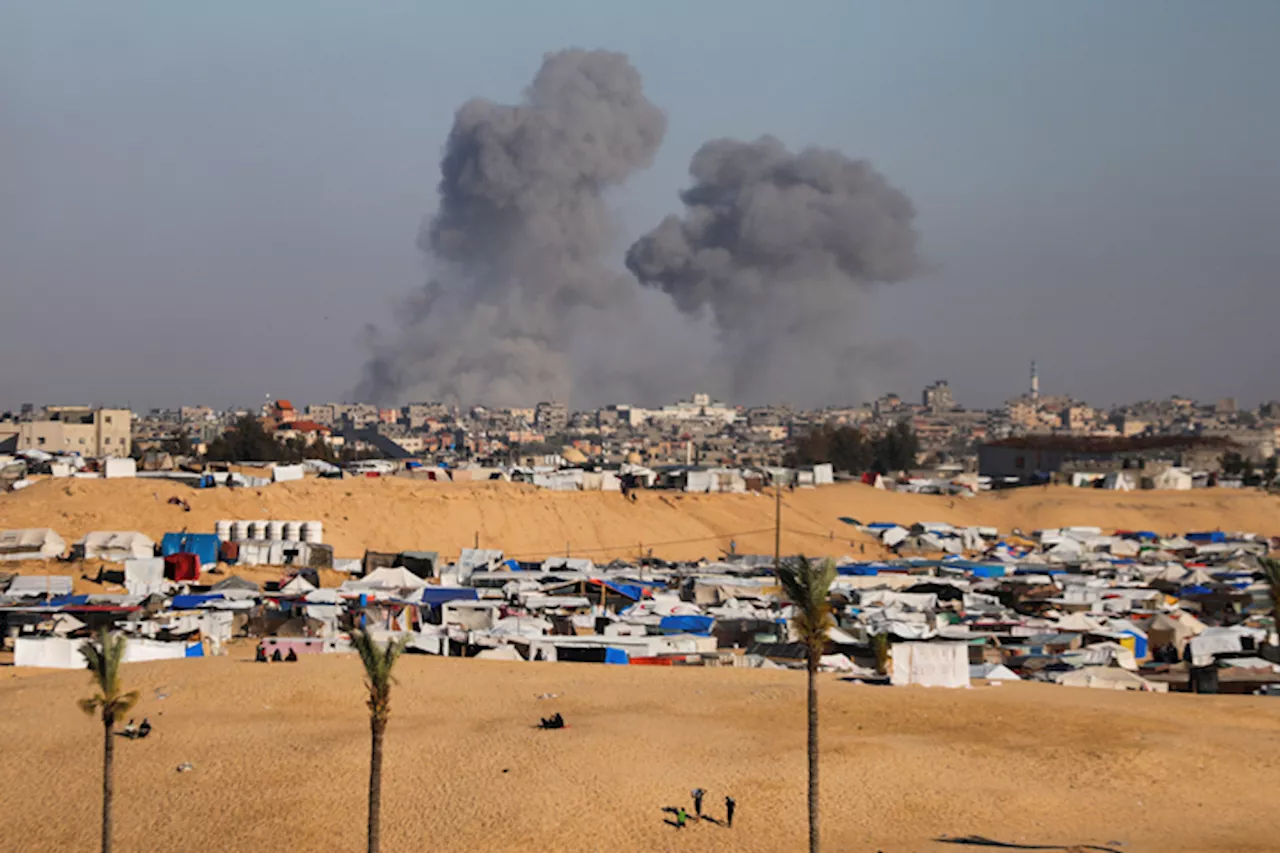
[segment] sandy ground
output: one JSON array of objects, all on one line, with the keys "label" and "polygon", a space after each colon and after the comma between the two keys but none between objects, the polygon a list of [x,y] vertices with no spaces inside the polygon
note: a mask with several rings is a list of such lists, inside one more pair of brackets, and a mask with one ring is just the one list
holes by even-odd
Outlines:
[{"label": "sandy ground", "polygon": [[[385,851],[774,851],[803,849],[805,828],[804,692],[803,673],[462,661],[414,656],[401,661],[386,746],[383,847]],[[896,853],[978,849],[937,843],[937,836],[977,834],[1023,844],[1100,844],[1131,852],[1275,851],[1274,793],[1280,782],[1280,702],[1256,698],[1135,694],[1023,684],[955,691],[866,687],[822,676],[822,798],[826,850]],[[135,716],[149,716],[156,728],[147,742],[117,741],[117,850],[130,851],[355,850],[363,845],[369,736],[358,662],[351,656],[328,656],[295,663],[263,665],[229,658],[126,665],[123,678],[144,695]],[[0,667],[0,784],[7,851],[94,850],[98,825],[101,730],[73,704],[89,690],[85,672],[45,672],[19,678]],[[733,830],[705,821],[678,832],[664,822],[663,806],[687,805],[694,786],[707,788],[711,815],[722,818],[725,792],[740,804]],[[571,726],[562,732],[537,731],[537,718],[559,710]],[[175,773],[181,762],[192,762],[194,772]]]},{"label": "sandy ground", "polygon": [[[603,562],[652,550],[656,556],[682,559],[717,556],[736,540],[738,552],[773,553],[774,504],[770,495],[692,495],[646,491],[634,505],[615,493],[555,493],[507,483],[440,484],[396,478],[288,482],[260,489],[200,490],[155,480],[47,480],[15,493],[0,495],[0,528],[52,527],[71,543],[90,530],[140,530],[158,541],[163,532],[186,529],[211,533],[218,519],[320,520],[337,556],[359,556],[365,550],[434,549],[449,557],[474,544],[504,549],[509,556],[537,559],[566,552]],[[784,493],[783,551],[835,556],[877,556],[880,545],[839,520],[842,515],[863,521],[939,521],[997,526],[1001,531],[1076,524],[1170,532],[1216,528],[1280,534],[1280,498],[1253,491],[1215,490],[1116,493],[1060,487],[1024,489],[968,499],[889,493],[855,483]],[[171,494],[188,500],[191,513],[166,503]]]}]

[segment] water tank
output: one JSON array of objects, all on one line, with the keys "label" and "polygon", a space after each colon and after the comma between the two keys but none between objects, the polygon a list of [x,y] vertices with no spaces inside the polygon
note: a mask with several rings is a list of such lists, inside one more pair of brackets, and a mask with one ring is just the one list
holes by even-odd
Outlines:
[{"label": "water tank", "polygon": [[241,520],[235,520],[232,526],[234,540],[239,541],[250,539],[251,525],[249,521]]},{"label": "water tank", "polygon": [[215,523],[215,533],[221,541],[232,541],[233,523],[229,520],[220,520]]},{"label": "water tank", "polygon": [[302,541],[313,544],[321,544],[323,541],[323,526],[321,521],[308,521],[303,523],[302,528]]},{"label": "water tank", "polygon": [[251,538],[259,540],[265,540],[270,539],[269,523],[265,520],[257,520],[252,522],[250,530]]},{"label": "water tank", "polygon": [[301,541],[302,523],[297,521],[287,521],[284,525],[282,538],[286,541],[296,542]]},{"label": "water tank", "polygon": [[273,520],[268,522],[267,527],[268,534],[265,538],[272,540],[280,540],[285,538],[284,534],[285,530],[285,522]]}]

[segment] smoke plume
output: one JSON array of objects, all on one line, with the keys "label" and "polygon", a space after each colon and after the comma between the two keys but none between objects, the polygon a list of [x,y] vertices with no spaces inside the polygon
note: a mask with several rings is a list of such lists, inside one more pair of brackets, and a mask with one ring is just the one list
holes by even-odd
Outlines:
[{"label": "smoke plume", "polygon": [[695,153],[689,169],[694,183],[680,195],[686,209],[683,217],[670,215],[628,250],[627,266],[643,284],[664,290],[683,313],[700,316],[707,311],[720,339],[721,362],[735,400],[742,402],[777,400],[804,402],[850,389],[849,363],[864,358],[866,346],[854,340],[853,326],[861,306],[860,292],[872,284],[904,281],[919,269],[912,202],[866,162],[852,160],[837,151],[812,148],[792,154],[778,140],[767,136],[751,143],[724,139],[706,143]]},{"label": "smoke plume", "polygon": [[373,343],[374,351],[357,394],[360,399],[387,402],[421,399],[509,405],[569,395],[574,373],[568,357],[571,334],[585,313],[625,307],[634,296],[634,283],[601,261],[617,235],[603,193],[649,165],[665,133],[665,114],[643,96],[640,75],[624,55],[603,51],[567,50],[547,55],[521,104],[512,106],[475,98],[458,109],[442,160],[439,210],[420,233],[419,246],[427,255],[432,276],[425,288],[402,308],[399,334]]}]

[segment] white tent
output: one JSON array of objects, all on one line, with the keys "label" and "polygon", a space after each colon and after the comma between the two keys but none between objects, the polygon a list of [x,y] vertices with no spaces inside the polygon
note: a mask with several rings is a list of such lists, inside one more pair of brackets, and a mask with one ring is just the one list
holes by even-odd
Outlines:
[{"label": "white tent", "polygon": [[297,575],[280,588],[280,592],[287,595],[302,595],[314,591],[318,588],[301,575]]},{"label": "white tent", "polygon": [[19,575],[11,580],[5,594],[10,597],[36,597],[48,595],[57,596],[70,595],[73,590],[73,581],[71,577],[55,575]]},{"label": "white tent", "polygon": [[93,531],[85,535],[75,546],[75,553],[83,559],[98,559],[110,562],[120,562],[133,558],[149,558],[154,556],[155,544],[153,540],[138,531]]},{"label": "white tent", "polygon": [[955,642],[925,643],[921,642],[905,642],[892,645],[892,673],[891,682],[894,686],[909,685],[948,687],[968,687],[970,680],[967,644]]},{"label": "white tent", "polygon": [[0,531],[0,560],[43,560],[57,558],[66,552],[66,541],[50,528],[30,528]]},{"label": "white tent", "polygon": [[383,567],[374,570],[357,581],[345,581],[341,589],[358,592],[367,589],[393,590],[404,589],[418,589],[428,586],[426,582],[408,569],[403,567]]},{"label": "white tent", "polygon": [[1131,690],[1167,692],[1168,684],[1148,681],[1136,673],[1117,667],[1088,666],[1080,669],[1065,673],[1058,678],[1058,683],[1067,686],[1122,690]]},{"label": "white tent", "polygon": [[163,591],[165,582],[164,573],[164,558],[148,557],[142,558],[124,559],[125,587],[131,595],[147,595]]},{"label": "white tent", "polygon": [[1171,467],[1152,478],[1153,488],[1160,490],[1190,490],[1193,485],[1193,477],[1190,471],[1183,468]]}]

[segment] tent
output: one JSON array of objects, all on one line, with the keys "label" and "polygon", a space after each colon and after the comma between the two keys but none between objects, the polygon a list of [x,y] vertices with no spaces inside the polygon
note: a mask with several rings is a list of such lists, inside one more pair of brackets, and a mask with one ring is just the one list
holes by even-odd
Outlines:
[{"label": "tent", "polygon": [[1133,491],[1133,483],[1130,477],[1126,474],[1122,472],[1109,472],[1103,479],[1102,488],[1109,490],[1126,491]]},{"label": "tent", "polygon": [[664,632],[690,634],[705,636],[710,634],[714,620],[711,616],[689,615],[673,615],[661,617],[659,629]]},{"label": "tent", "polygon": [[52,576],[20,575],[11,579],[5,595],[12,597],[33,597],[49,595],[55,596],[70,595],[73,589],[73,579],[68,576]]},{"label": "tent", "polygon": [[495,648],[486,649],[475,655],[475,659],[486,660],[511,661],[519,661],[523,662],[525,660],[514,646],[508,645],[503,645]]},{"label": "tent", "polygon": [[1190,490],[1193,486],[1193,476],[1189,470],[1182,468],[1171,467],[1152,478],[1153,489],[1162,490]]},{"label": "tent", "polygon": [[165,577],[165,564],[163,558],[148,557],[124,560],[125,587],[131,595],[148,595],[161,591]]},{"label": "tent", "polygon": [[309,582],[306,578],[301,575],[297,575],[280,588],[280,592],[287,595],[304,595],[317,589],[317,587]]},{"label": "tent", "polygon": [[431,578],[436,576],[439,559],[438,551],[405,551],[398,554],[393,563],[393,567],[404,567],[420,578]]},{"label": "tent", "polygon": [[98,559],[110,562],[122,562],[131,558],[151,558],[154,554],[155,542],[140,532],[132,531],[95,531],[86,534],[74,547],[74,553],[82,559]]},{"label": "tent", "polygon": [[66,541],[50,528],[30,528],[0,531],[0,560],[43,560],[61,557],[66,551]]},{"label": "tent", "polygon": [[163,557],[181,553],[194,554],[198,559],[199,565],[217,565],[220,543],[219,537],[215,534],[182,532],[164,534],[161,545]]},{"label": "tent", "polygon": [[947,687],[968,687],[970,680],[967,644],[956,642],[929,643],[923,642],[905,642],[892,645],[892,672],[891,683],[895,686],[912,685]]},{"label": "tent", "polygon": [[352,589],[359,588],[383,589],[391,590],[408,588],[413,589],[419,589],[427,586],[426,582],[405,567],[389,568],[377,568],[366,575],[358,581],[347,581],[343,586],[352,585]]},{"label": "tent", "polygon": [[179,582],[199,581],[200,565],[197,555],[186,553],[174,553],[164,556],[165,574],[169,579]]}]

